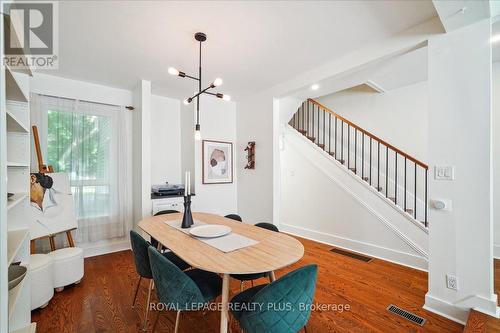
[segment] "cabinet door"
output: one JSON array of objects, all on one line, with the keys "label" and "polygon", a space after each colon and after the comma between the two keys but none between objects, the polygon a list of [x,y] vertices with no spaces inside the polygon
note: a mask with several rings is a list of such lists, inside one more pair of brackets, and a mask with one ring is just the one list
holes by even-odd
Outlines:
[{"label": "cabinet door", "polygon": [[165,210],[176,210],[182,212],[184,208],[183,205],[183,199],[181,198],[175,198],[170,199],[158,199],[152,200],[152,213],[153,215],[157,213],[158,212]]}]

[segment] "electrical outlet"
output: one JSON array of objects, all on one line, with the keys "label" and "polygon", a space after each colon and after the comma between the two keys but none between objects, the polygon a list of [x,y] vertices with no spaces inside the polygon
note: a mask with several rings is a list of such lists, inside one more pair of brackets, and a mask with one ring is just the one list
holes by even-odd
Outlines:
[{"label": "electrical outlet", "polygon": [[446,280],[447,288],[454,290],[458,290],[458,279],[457,277],[453,275],[447,274],[446,276]]}]

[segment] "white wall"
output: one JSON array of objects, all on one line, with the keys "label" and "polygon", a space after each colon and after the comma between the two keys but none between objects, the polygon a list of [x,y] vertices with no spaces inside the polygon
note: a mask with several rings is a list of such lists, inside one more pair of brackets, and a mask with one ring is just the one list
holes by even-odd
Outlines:
[{"label": "white wall", "polygon": [[[430,210],[429,251],[429,290],[426,296],[425,307],[463,322],[467,320],[468,310],[471,308],[491,314],[497,313],[497,301],[493,289],[492,222],[491,139],[491,67],[490,20],[484,20],[466,27],[429,40],[429,101],[431,118],[429,124],[429,156],[431,165],[449,165],[455,167],[455,181],[439,181],[430,176],[429,185],[432,200],[438,198],[453,200],[453,211],[444,211]],[[452,274],[458,277],[458,290],[446,289],[446,274]]]},{"label": "white wall", "polygon": [[427,270],[427,233],[423,226],[410,220],[408,216],[401,211],[396,210],[388,200],[348,171],[319,148],[314,146],[300,134],[290,128],[285,130],[281,152],[281,179],[280,226],[281,230],[363,253],[420,269]]},{"label": "white wall", "polygon": [[[253,96],[238,102],[237,125],[238,140],[237,145],[237,153],[238,193],[238,198],[239,212],[243,219],[253,224],[261,222],[273,222],[273,216],[273,110],[273,100],[272,95],[266,92],[265,93]],[[255,169],[244,169],[246,162],[246,153],[244,149],[249,141],[255,141]]]},{"label": "white wall", "polygon": [[[180,105],[181,139],[181,176],[184,177],[184,172],[188,171],[191,172],[191,175],[195,175],[195,143],[194,136],[195,118],[193,117],[194,107],[194,102],[186,106],[182,102]],[[192,184],[191,189],[192,193],[195,193],[195,183],[192,179]]]},{"label": "white wall", "polygon": [[[238,167],[236,156],[236,104],[232,102],[226,102],[211,96],[202,96],[200,99],[200,118],[202,140],[196,142],[195,141],[194,150],[195,173],[192,177],[191,181],[195,183],[195,196],[193,199],[193,204],[194,210],[224,215],[238,212],[237,195],[237,183],[238,175],[236,171]],[[211,140],[233,142],[233,184],[202,184],[202,141],[203,140]],[[193,141],[194,139],[194,130],[191,133]],[[195,112],[192,116],[196,117]]]},{"label": "white wall", "polygon": [[500,62],[495,62],[493,65],[493,87],[492,91],[493,105],[493,208],[494,230],[494,243],[495,245],[494,254],[496,258],[500,258]]},{"label": "white wall", "polygon": [[180,183],[184,180],[181,177],[181,136],[180,101],[176,99],[152,95],[151,98],[151,126],[150,130],[151,142],[151,184],[163,184],[168,181],[170,184]]},{"label": "white wall", "polygon": [[428,159],[428,91],[427,82],[425,81],[382,93],[375,92],[366,86],[359,86],[316,99],[322,104],[366,130],[420,160],[424,162]]},{"label": "white wall", "polygon": [[140,80],[133,92],[135,108],[133,115],[132,129],[133,133],[133,142],[132,146],[133,166],[132,170],[133,178],[133,209],[134,225],[144,218],[151,215],[151,200],[150,196],[151,186],[151,137],[150,133],[151,125],[151,82],[144,80]]}]

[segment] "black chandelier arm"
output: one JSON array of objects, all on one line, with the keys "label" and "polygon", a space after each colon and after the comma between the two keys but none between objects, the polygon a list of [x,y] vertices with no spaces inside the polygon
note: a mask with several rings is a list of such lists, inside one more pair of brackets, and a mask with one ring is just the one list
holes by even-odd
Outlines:
[{"label": "black chandelier arm", "polygon": [[216,86],[211,85],[206,88],[202,90],[196,94],[189,98],[188,97],[188,101],[192,101],[194,99],[198,97],[202,94],[204,93],[214,95],[218,95],[207,91],[210,89],[214,88]]},{"label": "black chandelier arm", "polygon": [[189,75],[184,72],[180,71],[179,72],[178,76],[181,77],[183,77],[184,79],[184,77],[192,79],[198,81],[200,81],[200,79],[196,77],[192,76]]}]

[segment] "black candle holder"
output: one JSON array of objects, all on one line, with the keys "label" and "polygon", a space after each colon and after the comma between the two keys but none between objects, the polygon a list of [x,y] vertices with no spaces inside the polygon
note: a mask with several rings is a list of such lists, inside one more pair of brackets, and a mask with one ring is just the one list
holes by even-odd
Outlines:
[{"label": "black candle holder", "polygon": [[184,211],[181,228],[185,228],[183,229],[189,228],[194,224],[192,216],[191,207],[191,195],[186,195],[188,196],[184,196]]}]

